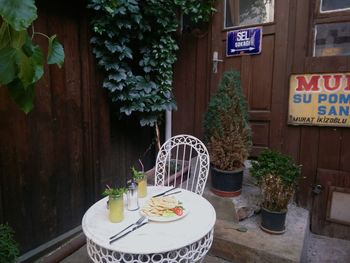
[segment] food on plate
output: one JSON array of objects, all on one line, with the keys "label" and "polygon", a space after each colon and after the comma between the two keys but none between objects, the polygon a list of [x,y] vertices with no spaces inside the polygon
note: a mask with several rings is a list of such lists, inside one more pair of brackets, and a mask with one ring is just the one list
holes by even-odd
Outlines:
[{"label": "food on plate", "polygon": [[150,199],[144,207],[142,207],[141,211],[146,215],[150,217],[170,217],[179,216],[183,215],[183,211],[184,209],[182,206],[181,202],[180,202],[173,196],[167,196],[165,197],[154,197]]}]

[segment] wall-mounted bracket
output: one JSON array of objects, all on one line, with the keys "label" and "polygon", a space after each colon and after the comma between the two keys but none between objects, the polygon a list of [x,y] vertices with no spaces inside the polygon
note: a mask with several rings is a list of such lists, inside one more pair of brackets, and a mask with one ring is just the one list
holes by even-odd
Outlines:
[{"label": "wall-mounted bracket", "polygon": [[215,75],[218,71],[218,62],[223,62],[223,60],[218,58],[218,53],[219,52],[215,51],[213,53],[213,73],[215,73]]}]

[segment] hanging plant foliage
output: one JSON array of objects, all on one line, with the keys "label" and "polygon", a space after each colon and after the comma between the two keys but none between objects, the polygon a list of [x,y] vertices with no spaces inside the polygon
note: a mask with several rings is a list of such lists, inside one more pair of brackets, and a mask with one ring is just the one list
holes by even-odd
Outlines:
[{"label": "hanging plant foliage", "polygon": [[177,108],[172,92],[173,65],[176,60],[176,51],[178,47],[175,36],[179,26],[179,14],[190,14],[194,22],[207,21],[213,9],[213,0],[206,1],[190,0],[170,0],[166,1],[146,0],[90,0],[88,7],[95,11],[95,16],[92,25],[94,35],[91,40],[94,55],[105,74],[103,85],[109,92],[110,98],[119,110],[119,114],[128,116],[133,114],[139,117],[141,126],[149,125],[153,126],[165,110],[172,110]]},{"label": "hanging plant foliage", "polygon": [[47,64],[55,64],[61,67],[64,61],[64,51],[62,46],[57,40],[56,35],[49,37],[39,32],[35,32],[33,26],[30,36],[27,30],[32,24],[37,17],[37,9],[33,0],[0,0],[0,84],[7,87],[13,99],[24,112],[27,113],[32,110],[34,98],[34,84],[44,75],[44,56],[41,48],[32,42],[34,35],[42,35],[48,39],[48,45]]}]

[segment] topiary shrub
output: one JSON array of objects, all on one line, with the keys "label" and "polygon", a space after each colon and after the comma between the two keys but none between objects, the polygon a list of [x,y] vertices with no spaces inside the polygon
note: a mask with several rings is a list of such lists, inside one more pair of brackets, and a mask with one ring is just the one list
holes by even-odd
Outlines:
[{"label": "topiary shrub", "polygon": [[241,89],[239,72],[233,71],[225,72],[216,93],[211,99],[204,120],[204,139],[209,152],[212,165],[219,169],[230,171],[240,168],[244,166],[244,161],[248,158],[250,149],[252,144],[251,131],[248,120],[247,104]]}]

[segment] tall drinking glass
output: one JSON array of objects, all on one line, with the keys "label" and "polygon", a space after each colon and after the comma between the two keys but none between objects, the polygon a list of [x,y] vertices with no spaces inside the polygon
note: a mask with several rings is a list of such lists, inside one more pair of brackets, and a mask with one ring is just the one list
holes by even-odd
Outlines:
[{"label": "tall drinking glass", "polygon": [[117,223],[122,221],[124,217],[124,204],[123,195],[109,195],[109,220],[114,223]]},{"label": "tall drinking glass", "polygon": [[143,177],[144,178],[137,180],[138,186],[138,196],[139,198],[143,198],[147,196],[147,176],[145,173]]}]

